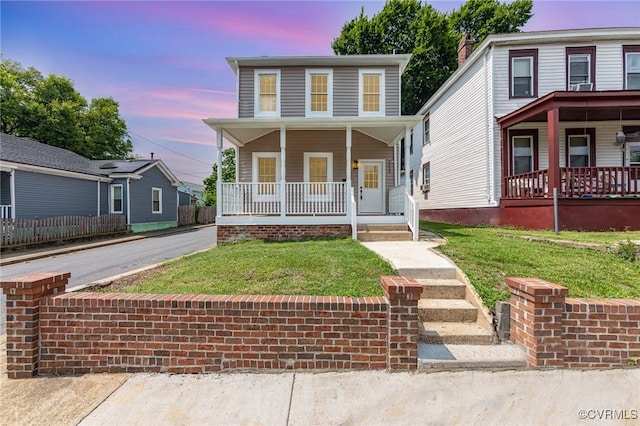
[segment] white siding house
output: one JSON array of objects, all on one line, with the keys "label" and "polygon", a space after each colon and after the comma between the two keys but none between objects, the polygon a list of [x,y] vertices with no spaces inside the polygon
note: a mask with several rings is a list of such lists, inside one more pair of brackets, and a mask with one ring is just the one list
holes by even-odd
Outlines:
[{"label": "white siding house", "polygon": [[[449,79],[418,112],[427,118],[413,130],[418,139],[411,161],[411,168],[416,178],[413,194],[420,206],[421,218],[446,222],[503,224],[539,228],[601,229],[630,227],[637,229],[640,225],[633,217],[640,214],[640,172],[634,159],[640,149],[640,88],[636,86],[636,64],[640,64],[640,28],[606,28],[489,35]],[[429,140],[425,141],[424,123],[429,121]],[[559,202],[553,205],[553,188],[558,192]],[[615,138],[619,131],[624,133],[624,142]]]}]

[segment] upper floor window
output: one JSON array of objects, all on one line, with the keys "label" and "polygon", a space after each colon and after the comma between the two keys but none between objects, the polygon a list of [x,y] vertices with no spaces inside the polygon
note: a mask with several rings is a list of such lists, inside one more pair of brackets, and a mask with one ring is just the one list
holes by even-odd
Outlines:
[{"label": "upper floor window", "polygon": [[310,69],[306,69],[306,116],[333,116],[333,75],[332,70]]},{"label": "upper floor window", "polygon": [[640,46],[623,46],[624,70],[624,88],[628,90],[640,90]]},{"label": "upper floor window", "polygon": [[257,69],[255,72],[255,99],[254,103],[255,107],[254,115],[258,117],[262,116],[275,117],[280,117],[280,70],[273,70]]},{"label": "upper floor window", "polygon": [[588,47],[570,47],[566,48],[567,80],[567,91],[580,86],[576,86],[582,83],[591,83],[590,89],[595,89],[596,50],[595,46],[590,46]]},{"label": "upper floor window", "polygon": [[428,117],[424,120],[423,125],[424,134],[423,141],[423,146],[427,144],[430,144],[430,124],[429,117]]},{"label": "upper floor window", "polygon": [[152,213],[157,214],[161,214],[162,212],[162,189],[160,188],[152,188]]},{"label": "upper floor window", "polygon": [[384,70],[368,70],[360,70],[359,75],[359,116],[385,116],[385,75]]},{"label": "upper floor window", "polygon": [[537,79],[538,59],[538,53],[537,49],[530,49],[526,50],[515,50],[509,51],[509,59],[510,65],[509,69],[510,91],[510,98],[526,98],[537,97],[537,91],[538,83]]}]

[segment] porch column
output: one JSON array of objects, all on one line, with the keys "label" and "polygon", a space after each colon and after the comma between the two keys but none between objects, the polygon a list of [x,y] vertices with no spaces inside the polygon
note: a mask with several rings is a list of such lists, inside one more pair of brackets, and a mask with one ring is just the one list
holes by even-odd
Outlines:
[{"label": "porch column", "polygon": [[554,187],[560,191],[561,187],[560,165],[559,142],[559,108],[555,108],[547,112],[548,137],[549,153],[549,192],[552,193]]},{"label": "porch column", "polygon": [[410,183],[411,185],[410,176],[410,147],[411,129],[407,126],[405,129],[404,148],[405,156],[404,160],[405,166],[405,190],[406,194],[410,194]]},{"label": "porch column", "polygon": [[223,128],[218,128],[216,132],[216,145],[217,159],[216,163],[217,167],[217,174],[216,197],[216,217],[222,217],[222,157],[223,135]]},{"label": "porch column", "polygon": [[352,183],[351,173],[352,153],[352,129],[351,125],[347,125],[346,130],[346,184],[347,188],[350,188]]},{"label": "porch column", "polygon": [[286,202],[286,126],[282,125],[280,128],[280,140],[281,158],[280,165],[281,169],[280,172],[281,176],[280,185],[280,210],[281,208],[280,216],[285,218],[287,209]]}]

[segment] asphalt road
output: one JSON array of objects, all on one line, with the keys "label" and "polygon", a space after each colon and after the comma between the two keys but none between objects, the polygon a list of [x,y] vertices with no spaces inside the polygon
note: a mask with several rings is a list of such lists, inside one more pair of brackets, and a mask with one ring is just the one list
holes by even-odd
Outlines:
[{"label": "asphalt road", "polygon": [[165,235],[160,235],[139,240],[127,242],[49,257],[16,264],[3,266],[0,272],[1,280],[9,279],[37,272],[71,272],[71,277],[67,288],[71,290],[75,287],[175,258],[204,249],[215,246],[215,227],[211,226]]}]

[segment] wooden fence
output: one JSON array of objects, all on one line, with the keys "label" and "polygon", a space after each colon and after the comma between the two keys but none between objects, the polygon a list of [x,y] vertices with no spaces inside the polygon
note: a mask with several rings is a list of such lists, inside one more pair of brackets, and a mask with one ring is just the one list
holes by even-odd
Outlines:
[{"label": "wooden fence", "polygon": [[206,224],[215,222],[216,207],[210,206],[198,206],[193,205],[189,206],[179,206],[178,211],[178,226],[191,225],[198,223],[199,224]]},{"label": "wooden fence", "polygon": [[96,217],[72,216],[65,216],[42,219],[1,219],[1,226],[2,230],[1,247],[5,247],[72,239],[77,238],[105,235],[127,231],[126,217],[122,215],[103,215]]}]

